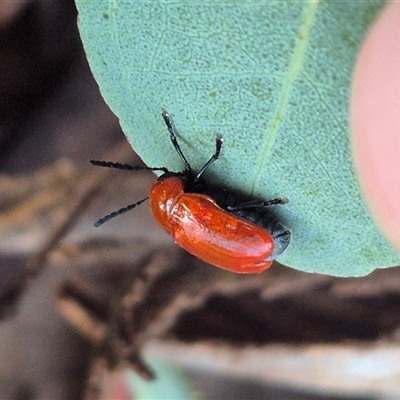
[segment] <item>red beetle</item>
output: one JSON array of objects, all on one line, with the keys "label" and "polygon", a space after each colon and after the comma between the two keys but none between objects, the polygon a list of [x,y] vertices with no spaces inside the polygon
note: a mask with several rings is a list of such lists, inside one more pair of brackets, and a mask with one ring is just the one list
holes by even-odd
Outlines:
[{"label": "red beetle", "polygon": [[271,213],[269,207],[288,202],[284,197],[278,197],[267,201],[257,200],[245,201],[224,189],[208,186],[202,176],[212,163],[218,159],[222,148],[223,140],[220,136],[216,137],[216,151],[199,172],[195,174],[180,148],[169,113],[163,112],[162,116],[167,126],[173,146],[186,166],[182,172],[171,172],[166,168],[156,168],[136,166],[103,161],[90,161],[94,165],[125,170],[144,170],[162,171],[163,173],[152,186],[148,197],[103,217],[95,223],[96,228],[110,219],[134,208],[149,198],[151,210],[155,220],[173,239],[181,247],[198,258],[215,266],[237,273],[260,273],[271,265],[273,260],[285,250],[290,243],[291,232],[278,221]]}]

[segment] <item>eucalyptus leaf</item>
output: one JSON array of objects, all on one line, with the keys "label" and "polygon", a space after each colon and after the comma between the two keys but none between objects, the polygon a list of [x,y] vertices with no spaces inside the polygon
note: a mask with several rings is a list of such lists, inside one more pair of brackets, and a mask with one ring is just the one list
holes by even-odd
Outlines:
[{"label": "eucalyptus leaf", "polygon": [[182,164],[170,143],[161,115],[163,108],[170,113],[176,126],[183,151],[194,168],[200,168],[214,151],[214,138],[218,134],[225,138],[221,159],[208,170],[206,176],[211,182],[253,197],[269,199],[282,194],[290,200],[287,205],[275,207],[276,214],[293,232],[293,241],[278,261],[299,270],[339,276],[362,276],[378,268],[393,266],[399,263],[399,256],[384,239],[372,221],[362,200],[353,169],[349,145],[348,108],[351,78],[356,56],[368,28],[382,6],[382,1],[189,1],[145,1],[77,0],[80,32],[91,68],[106,101],[117,116],[132,147],[149,166],[165,166],[174,171],[182,171]]}]

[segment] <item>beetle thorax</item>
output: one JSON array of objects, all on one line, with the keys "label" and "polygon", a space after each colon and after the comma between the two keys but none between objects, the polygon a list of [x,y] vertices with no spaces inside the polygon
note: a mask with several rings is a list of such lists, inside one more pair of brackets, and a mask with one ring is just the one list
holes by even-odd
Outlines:
[{"label": "beetle thorax", "polygon": [[150,192],[150,207],[155,220],[166,232],[170,234],[171,227],[170,222],[170,216],[173,208],[177,200],[184,192],[185,183],[181,177],[175,176],[169,176],[164,178],[162,177],[157,180],[152,186]]}]

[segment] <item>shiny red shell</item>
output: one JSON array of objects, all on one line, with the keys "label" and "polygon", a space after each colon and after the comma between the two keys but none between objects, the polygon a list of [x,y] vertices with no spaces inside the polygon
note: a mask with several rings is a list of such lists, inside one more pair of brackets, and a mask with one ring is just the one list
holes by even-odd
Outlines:
[{"label": "shiny red shell", "polygon": [[176,243],[188,252],[198,258],[215,266],[238,273],[259,273],[268,268],[273,262],[269,260],[274,248],[274,241],[271,235],[263,228],[243,218],[237,216],[219,207],[210,196],[198,193],[184,193],[185,182],[180,176],[172,176],[162,177],[152,185],[150,193],[150,206],[155,220],[173,239]]}]

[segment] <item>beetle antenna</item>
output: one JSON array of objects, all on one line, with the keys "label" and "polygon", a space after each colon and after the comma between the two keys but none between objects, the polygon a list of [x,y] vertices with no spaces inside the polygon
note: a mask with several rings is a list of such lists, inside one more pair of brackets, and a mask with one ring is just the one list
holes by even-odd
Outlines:
[{"label": "beetle antenna", "polygon": [[156,167],[138,166],[134,166],[127,164],[116,163],[107,161],[89,160],[92,165],[111,168],[122,170],[131,170],[129,171],[138,170],[145,170],[158,171],[162,171],[165,173],[169,172],[167,168],[163,167]]},{"label": "beetle antenna", "polygon": [[181,149],[177,140],[175,129],[172,122],[170,115],[165,111],[162,111],[162,116],[170,134],[170,138],[173,145],[176,151],[182,160],[185,166],[185,171],[190,172],[192,171],[191,167],[189,163],[183,153]]},{"label": "beetle antenna", "polygon": [[218,160],[221,150],[223,142],[223,138],[219,135],[217,135],[215,139],[215,145],[216,147],[215,152],[212,156],[199,171],[194,180],[197,181],[200,179],[203,174],[214,161]]},{"label": "beetle antenna", "polygon": [[102,218],[95,222],[94,226],[97,227],[101,226],[103,224],[111,219],[112,219],[120,215],[129,211],[143,203],[145,201],[149,199],[149,197],[147,197],[135,203],[129,205],[111,213],[103,217]]}]

